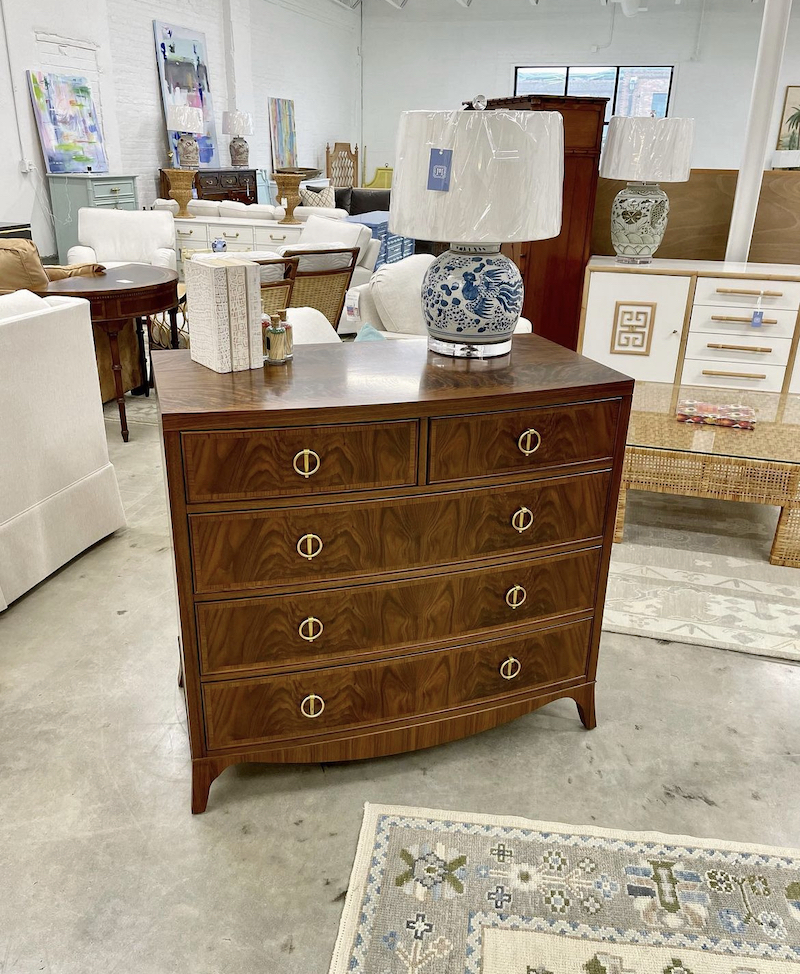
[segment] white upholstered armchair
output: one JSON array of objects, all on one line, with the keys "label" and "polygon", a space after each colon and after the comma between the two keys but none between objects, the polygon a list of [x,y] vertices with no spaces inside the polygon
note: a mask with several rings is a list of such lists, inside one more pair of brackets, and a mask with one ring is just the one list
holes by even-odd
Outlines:
[{"label": "white upholstered armchair", "polygon": [[173,215],[167,211],[135,211],[95,208],[81,208],[78,212],[78,234],[79,244],[68,249],[67,263],[80,263],[97,262],[108,265],[123,263],[146,263],[176,270],[175,235]]}]

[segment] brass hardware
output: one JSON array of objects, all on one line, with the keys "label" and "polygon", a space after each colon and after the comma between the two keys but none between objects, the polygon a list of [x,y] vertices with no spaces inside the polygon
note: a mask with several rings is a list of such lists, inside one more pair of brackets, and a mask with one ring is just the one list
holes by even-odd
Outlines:
[{"label": "brass hardware", "polygon": [[301,711],[305,717],[313,719],[320,716],[323,712],[325,708],[325,701],[319,696],[313,693],[306,696],[302,701],[300,705]]},{"label": "brass hardware", "polygon": [[111,187],[110,190],[111,193],[119,193],[120,191],[119,187]]},{"label": "brass hardware", "polygon": [[518,439],[518,447],[523,454],[530,455],[537,451],[541,444],[541,435],[534,428],[530,428],[521,433]]},{"label": "brass hardware", "polygon": [[500,666],[499,671],[503,679],[507,680],[511,680],[517,677],[521,670],[521,664],[519,660],[513,656],[509,656]]},{"label": "brass hardware", "polygon": [[722,294],[769,297],[783,297],[783,292],[764,290],[743,289],[729,288],[717,288],[716,293]]},{"label": "brass hardware", "polygon": [[231,234],[228,233],[223,231],[223,237],[230,239],[238,238],[241,234],[238,232]]},{"label": "brass hardware", "polygon": [[301,537],[297,543],[296,549],[301,556],[309,560],[317,556],[321,551],[323,547],[323,543],[317,535],[309,533]]},{"label": "brass hardware", "polygon": [[274,241],[286,240],[287,239],[287,235],[286,234],[280,235],[276,235],[270,234],[270,239]]},{"label": "brass hardware", "polygon": [[193,229],[188,230],[182,229],[177,230],[178,235],[192,235],[193,233]]},{"label": "brass hardware", "polygon": [[505,599],[509,607],[516,609],[524,603],[527,597],[527,592],[521,585],[514,585],[506,594]]},{"label": "brass hardware", "polygon": [[[710,320],[722,322],[734,322],[739,323],[752,324],[752,317],[748,317],[716,315],[712,315]],[[763,325],[774,324],[778,323],[777,319],[770,319],[764,318],[762,322]]]},{"label": "brass hardware", "polygon": [[772,353],[773,349],[766,347],[756,347],[741,345],[717,343],[707,343],[707,348],[719,350],[733,350],[767,354]]},{"label": "brass hardware", "polygon": [[[308,449],[303,449],[296,454],[293,460],[293,467],[295,472],[307,479],[317,472],[320,466],[321,461],[319,456],[315,451]],[[310,463],[312,457],[314,461],[313,469]],[[302,470],[300,465],[302,461]]]},{"label": "brass hardware", "polygon": [[526,507],[522,506],[512,515],[511,524],[521,534],[532,526],[534,519],[533,513]]},{"label": "brass hardware", "polygon": [[315,617],[311,616],[304,620],[299,626],[298,631],[302,639],[311,643],[317,639],[322,634],[324,627],[321,621]]},{"label": "brass hardware", "polygon": [[723,377],[730,377],[754,379],[764,380],[768,377],[764,374],[746,373],[727,371],[703,370],[701,375]]}]

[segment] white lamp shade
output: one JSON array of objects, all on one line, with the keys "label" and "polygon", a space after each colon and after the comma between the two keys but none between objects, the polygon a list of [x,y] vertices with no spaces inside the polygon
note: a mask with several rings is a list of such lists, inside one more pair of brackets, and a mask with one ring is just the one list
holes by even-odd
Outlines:
[{"label": "white lamp shade", "polygon": [[222,128],[223,134],[227,134],[235,137],[239,137],[253,134],[253,129],[252,114],[239,111],[225,111],[223,115]]},{"label": "white lamp shade", "polygon": [[609,128],[600,166],[600,176],[607,178],[646,182],[680,182],[689,180],[691,169],[691,157],[694,134],[694,118],[663,118],[614,116],[610,119]]},{"label": "white lamp shade", "polygon": [[170,131],[185,133],[201,134],[205,131],[203,109],[184,105],[173,105],[168,108],[167,119],[167,126]]},{"label": "white lamp shade", "polygon": [[[542,239],[557,236],[561,229],[564,157],[562,116],[556,112],[512,111],[469,111],[435,112],[415,111],[401,114],[391,196],[390,230],[403,236],[454,243],[496,243]],[[447,162],[450,149],[449,189],[429,188],[429,177],[442,161]]]}]

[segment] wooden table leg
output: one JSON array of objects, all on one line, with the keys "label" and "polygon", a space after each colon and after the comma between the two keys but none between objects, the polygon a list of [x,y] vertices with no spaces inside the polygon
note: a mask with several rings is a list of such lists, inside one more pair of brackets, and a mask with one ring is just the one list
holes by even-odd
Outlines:
[{"label": "wooden table leg", "polygon": [[179,348],[179,335],[177,319],[178,306],[168,309],[168,313],[170,324],[170,334],[171,346],[174,350]]},{"label": "wooden table leg", "polygon": [[[147,363],[145,347],[144,326],[144,319],[140,317],[135,318],[139,358],[140,371],[142,379],[142,383],[132,390],[132,395],[139,396],[143,395],[149,397],[149,381],[147,373]],[[149,319],[148,321],[148,336],[149,334]]]},{"label": "wooden table leg", "polygon": [[800,568],[800,507],[784,506],[781,510],[769,559],[771,564],[797,568]]},{"label": "wooden table leg", "polygon": [[119,411],[122,440],[127,443],[129,439],[124,396],[124,388],[118,341],[118,334],[125,326],[128,321],[122,320],[99,322],[108,337],[111,354],[116,396]]},{"label": "wooden table leg", "polygon": [[621,543],[623,540],[627,492],[624,488],[620,488],[613,539],[613,543]]}]

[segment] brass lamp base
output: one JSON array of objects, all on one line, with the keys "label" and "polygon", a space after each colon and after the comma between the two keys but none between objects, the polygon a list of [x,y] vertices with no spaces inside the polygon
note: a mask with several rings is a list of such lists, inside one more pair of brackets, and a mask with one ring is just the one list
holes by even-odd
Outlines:
[{"label": "brass lamp base", "polygon": [[195,175],[197,170],[193,169],[184,169],[173,168],[165,170],[169,180],[169,196],[178,202],[179,210],[175,217],[183,219],[191,219],[195,217],[187,210],[188,203],[192,198]]},{"label": "brass lamp base", "polygon": [[294,217],[294,209],[300,203],[299,188],[300,182],[318,176],[320,169],[304,168],[284,168],[274,170],[273,175],[276,182],[278,191],[278,203],[285,197],[287,201],[285,217],[279,223],[284,224],[297,224],[301,222]]}]

